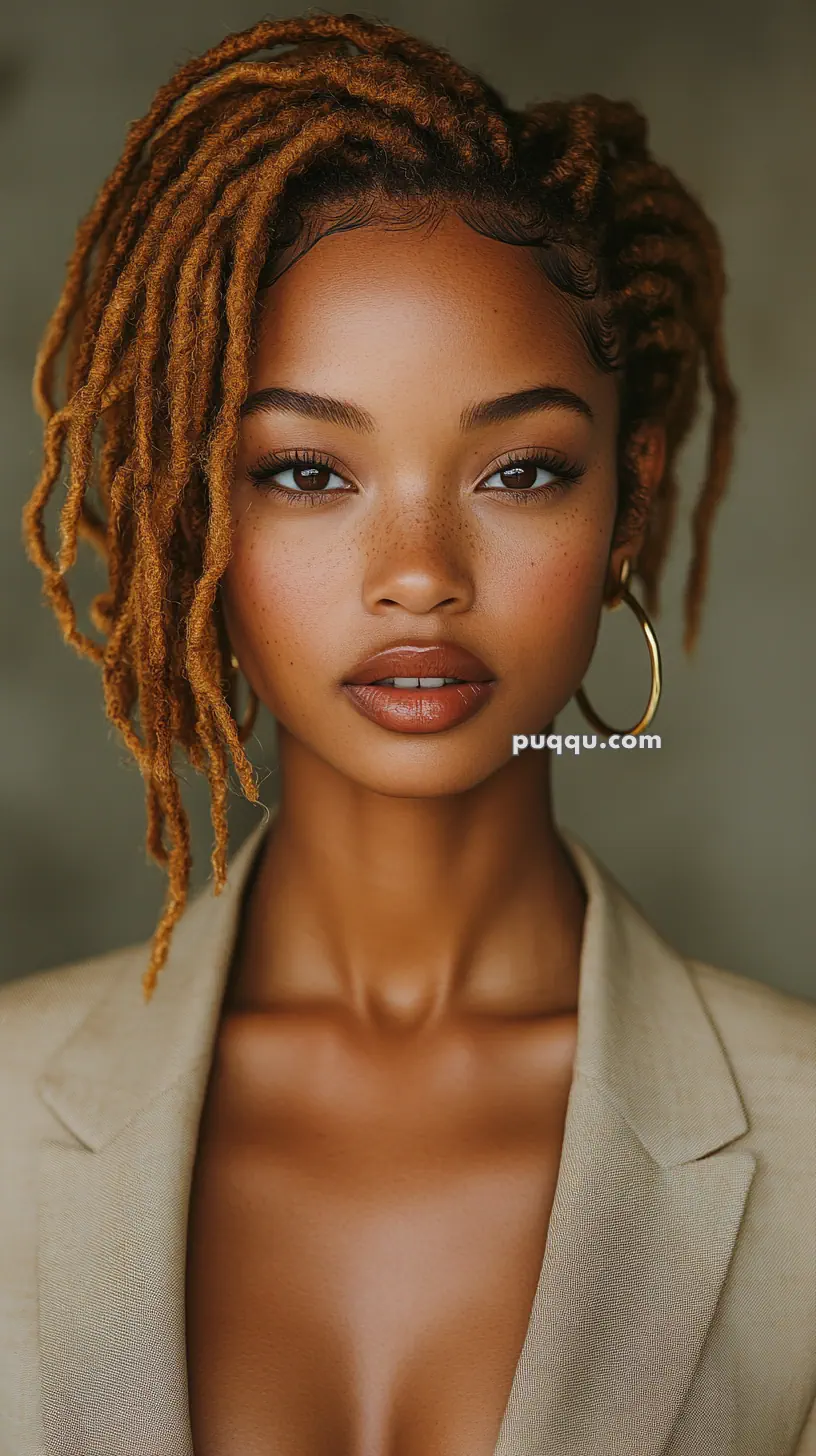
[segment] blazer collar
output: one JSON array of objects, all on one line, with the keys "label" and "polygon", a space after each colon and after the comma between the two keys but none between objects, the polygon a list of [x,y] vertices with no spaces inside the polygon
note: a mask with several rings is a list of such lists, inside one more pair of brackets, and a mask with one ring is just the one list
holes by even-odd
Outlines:
[{"label": "blazer collar", "polygon": [[[677,1426],[724,1283],[755,1166],[751,1153],[728,1146],[747,1130],[747,1121],[725,1056],[684,960],[660,938],[612,876],[575,837],[563,835],[588,893],[580,971],[577,1048],[558,1179],[541,1272],[494,1456],[533,1456],[545,1449],[571,1456],[596,1456],[599,1449],[663,1456]],[[175,933],[170,954],[151,1004],[143,1004],[140,983],[146,945],[115,956],[116,977],[40,1078],[40,1093],[60,1122],[40,1153],[39,1305],[44,1456],[94,1450],[126,1450],[133,1456],[192,1456],[186,1377],[185,1260],[188,1203],[200,1118],[244,888],[265,836],[261,823],[232,860],[225,888],[216,899],[209,885],[192,900]],[[727,1380],[718,1379],[705,1411],[695,1409],[688,1444],[671,1444],[671,1456],[718,1456],[732,1448]]]},{"label": "blazer collar", "polygon": [[[744,1110],[716,1033],[697,994],[685,960],[660,937],[613,876],[577,837],[560,831],[588,893],[580,967],[578,1030],[575,1069],[597,1082],[657,1163],[667,1166],[701,1156],[731,1142],[748,1129]],[[209,1065],[245,887],[268,828],[269,818],[251,832],[230,863],[226,884],[220,896],[213,895],[211,881],[194,897],[176,929],[168,959],[151,1003],[142,1002],[140,976],[147,949],[142,944],[121,954],[121,965],[100,1001],[58,1053],[40,1081],[40,1094],[64,1124],[88,1147],[98,1151],[150,1101],[197,1064]],[[691,1053],[696,1075],[687,1076]]]},{"label": "blazer collar", "polygon": [[575,1071],[593,1079],[607,1100],[618,1110],[656,1163],[665,1166],[683,1163],[721,1148],[746,1132],[749,1123],[719,1040],[696,989],[686,960],[662,939],[613,876],[576,837],[562,833],[588,894],[580,969],[578,1030]]},{"label": "blazer collar", "polygon": [[168,956],[150,1003],[143,1002],[140,977],[147,963],[148,944],[138,945],[116,955],[116,971],[101,998],[49,1066],[38,1084],[42,1098],[70,1131],[88,1148],[98,1152],[155,1098],[197,1067],[206,1078],[236,935],[243,893],[271,816],[253,829],[230,862],[226,882],[219,896],[214,894],[212,878],[191,900],[175,930]]}]

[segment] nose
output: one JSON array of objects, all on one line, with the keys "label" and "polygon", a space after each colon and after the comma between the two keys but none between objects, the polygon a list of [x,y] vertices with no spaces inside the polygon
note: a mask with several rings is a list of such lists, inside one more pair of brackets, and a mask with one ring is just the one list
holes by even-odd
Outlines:
[{"label": "nose", "polygon": [[442,512],[429,508],[411,508],[405,506],[386,521],[372,522],[373,534],[363,591],[364,603],[367,610],[378,615],[401,610],[417,616],[435,613],[456,614],[469,610],[474,600],[474,582],[460,528],[442,518]]}]

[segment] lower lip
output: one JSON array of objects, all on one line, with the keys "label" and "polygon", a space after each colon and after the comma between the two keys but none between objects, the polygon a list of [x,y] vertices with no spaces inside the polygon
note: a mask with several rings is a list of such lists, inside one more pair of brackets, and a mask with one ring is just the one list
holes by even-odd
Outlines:
[{"label": "lower lip", "polygon": [[463,682],[438,688],[406,689],[370,684],[343,684],[343,689],[355,707],[361,714],[384,728],[407,734],[437,733],[458,725],[470,719],[487,703],[496,685],[492,682]]}]

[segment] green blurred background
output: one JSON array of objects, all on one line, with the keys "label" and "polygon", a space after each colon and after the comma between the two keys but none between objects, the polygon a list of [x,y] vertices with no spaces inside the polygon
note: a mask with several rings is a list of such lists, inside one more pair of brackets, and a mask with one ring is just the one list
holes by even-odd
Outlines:
[{"label": "green blurred background", "polygon": [[[636,101],[651,119],[653,147],[699,195],[724,236],[730,281],[727,330],[742,414],[733,481],[717,522],[702,639],[693,661],[682,654],[680,605],[688,554],[688,517],[703,466],[704,420],[681,458],[683,496],[657,629],[664,655],[665,692],[654,727],[664,739],[661,750],[563,755],[555,769],[558,819],[597,852],[667,938],[684,951],[804,996],[815,997],[816,811],[814,654],[816,519],[814,149],[816,138],[816,6],[804,0],[663,0],[657,5],[628,0],[467,0],[395,0],[371,13],[440,44],[506,91],[514,104],[594,90]],[[98,670],[64,645],[21,544],[20,512],[40,470],[41,429],[29,396],[35,350],[60,290],[76,226],[119,156],[129,123],[141,116],[176,65],[262,17],[298,13],[287,6],[263,11],[247,0],[141,0],[32,0],[6,10],[0,26],[0,138],[2,502],[2,840],[0,977],[13,977],[148,937],[163,899],[164,874],[145,857],[142,781],[102,710]],[[605,615],[587,685],[600,712],[625,725],[638,717],[649,682],[645,650],[633,617],[624,611]],[[209,876],[210,831],[206,786],[186,770],[195,848],[194,888]],[[268,804],[275,801],[274,724],[263,714],[251,750]],[[74,595],[84,604],[103,579],[89,547],[72,574]],[[262,814],[235,793],[230,810],[234,847]],[[584,724],[573,703],[557,726],[580,731]]]}]

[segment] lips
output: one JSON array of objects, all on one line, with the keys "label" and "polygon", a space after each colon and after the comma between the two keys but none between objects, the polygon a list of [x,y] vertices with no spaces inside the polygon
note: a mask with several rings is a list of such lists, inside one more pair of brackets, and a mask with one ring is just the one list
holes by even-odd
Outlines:
[{"label": "lips", "polygon": [[343,679],[346,684],[355,685],[370,684],[384,679],[421,677],[426,678],[452,678],[468,682],[490,682],[495,677],[481,660],[463,647],[452,643],[418,644],[405,643],[376,653],[357,666]]},{"label": "lips", "polygon": [[470,719],[491,697],[495,683],[494,675],[484,662],[466,649],[454,643],[403,643],[381,650],[357,665],[343,681],[342,688],[356,709],[366,717],[383,727],[402,733],[430,733],[443,731]]}]

